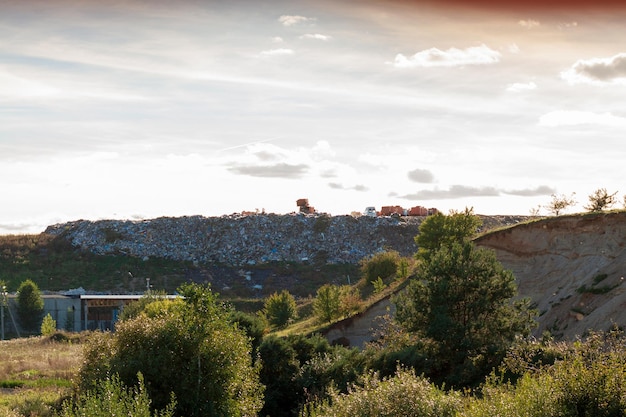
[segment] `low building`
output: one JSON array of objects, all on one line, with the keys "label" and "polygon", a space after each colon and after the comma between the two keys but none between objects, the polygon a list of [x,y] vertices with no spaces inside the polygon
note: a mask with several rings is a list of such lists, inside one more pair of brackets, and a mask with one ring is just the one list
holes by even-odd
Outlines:
[{"label": "low building", "polygon": [[[143,294],[119,295],[106,295],[74,294],[70,295],[58,294],[43,294],[42,298],[44,302],[44,316],[48,314],[56,321],[57,329],[71,331],[94,330],[113,331],[120,314],[125,306],[142,298]],[[16,307],[16,295],[8,295],[9,314],[5,318],[5,333],[17,333],[15,327],[20,325]],[[166,295],[165,298],[174,299],[180,297],[176,295]]]}]

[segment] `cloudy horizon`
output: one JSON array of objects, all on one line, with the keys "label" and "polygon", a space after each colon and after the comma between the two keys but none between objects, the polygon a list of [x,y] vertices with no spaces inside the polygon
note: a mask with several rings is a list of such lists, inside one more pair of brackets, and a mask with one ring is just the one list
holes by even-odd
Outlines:
[{"label": "cloudy horizon", "polygon": [[595,9],[587,2],[532,2],[495,10],[480,2],[391,1],[306,1],[229,2],[190,0],[175,4],[137,0],[121,2],[24,1],[16,3],[0,0],[0,175],[4,201],[0,208],[0,233],[38,233],[51,224],[80,219],[132,219],[192,215],[216,216],[244,211],[294,212],[298,198],[307,198],[317,210],[337,215],[388,205],[436,207],[445,212],[471,207],[479,214],[526,214],[551,200],[551,194],[576,194],[579,212],[593,190],[604,187],[623,196],[626,114],[622,103],[626,87],[625,9],[600,0]]}]

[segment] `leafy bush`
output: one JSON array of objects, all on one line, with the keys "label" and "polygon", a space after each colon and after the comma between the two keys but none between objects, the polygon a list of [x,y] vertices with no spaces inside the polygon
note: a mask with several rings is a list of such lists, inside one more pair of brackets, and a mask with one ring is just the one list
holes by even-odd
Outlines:
[{"label": "leafy bush", "polygon": [[[147,391],[156,408],[165,408],[171,392],[175,393],[177,401],[176,414],[188,417],[201,416],[255,416],[262,406],[262,388],[258,379],[258,367],[253,366],[250,354],[250,343],[246,335],[229,320],[229,312],[208,288],[195,285],[185,285],[178,290],[185,299],[172,302],[159,301],[149,304],[146,311],[135,318],[121,322],[113,335],[97,335],[89,343],[85,353],[85,360],[80,372],[81,388],[93,389],[99,381],[105,380],[109,375],[118,374],[121,382],[128,386],[135,385],[137,372],[141,372],[145,378]],[[157,306],[162,306],[161,310],[147,311]]]},{"label": "leafy bush", "polygon": [[325,284],[317,290],[316,297],[313,306],[314,312],[320,321],[325,322],[331,322],[340,316],[340,290],[338,286],[329,284]]},{"label": "leafy bush", "polygon": [[471,398],[468,407],[462,415],[464,417],[491,417],[495,416],[518,417],[537,417],[560,416],[555,403],[555,388],[553,379],[545,375],[535,375],[526,374],[514,385],[492,377],[482,390],[482,396]]},{"label": "leafy bush", "polygon": [[265,404],[260,415],[276,417],[296,416],[300,407],[308,400],[324,397],[330,386],[336,386],[345,390],[348,384],[355,381],[364,368],[362,358],[359,351],[355,349],[349,349],[342,346],[331,346],[325,338],[319,335],[308,336],[298,335],[291,335],[285,338],[270,335],[264,339],[259,349],[262,364],[261,375],[261,382],[266,385],[265,396]]},{"label": "leafy bush", "polygon": [[301,391],[295,383],[296,377],[300,369],[300,364],[296,356],[296,352],[292,345],[284,338],[280,338],[276,336],[270,335],[264,339],[259,348],[259,352],[262,364],[260,375],[260,380],[265,386],[265,400],[261,415],[265,416],[280,417],[293,415],[299,401],[301,395]]},{"label": "leafy bush", "polygon": [[108,417],[115,416],[138,417],[172,417],[176,403],[173,395],[164,410],[151,412],[151,401],[147,393],[142,373],[137,374],[138,385],[132,389],[126,388],[117,375],[99,382],[95,390],[81,394],[75,402],[68,401],[64,402],[59,417]]},{"label": "leafy bush", "polygon": [[401,255],[396,251],[387,251],[385,252],[380,252],[372,256],[361,261],[361,273],[362,275],[368,283],[375,281],[379,278],[385,282],[392,278],[395,278],[401,263]]},{"label": "leafy bush", "polygon": [[56,330],[56,324],[57,326],[56,320],[54,320],[50,314],[49,312],[44,318],[41,325],[41,334],[44,336],[49,336],[53,334]]},{"label": "leafy bush", "polygon": [[297,314],[297,307],[295,299],[287,290],[284,290],[279,293],[274,293],[267,298],[264,304],[264,312],[267,319],[270,324],[277,327],[282,327],[287,325],[292,320],[296,318]]},{"label": "leafy bush", "polygon": [[626,415],[626,398],[624,391],[626,384],[626,352],[623,335],[613,332],[607,334],[593,333],[585,340],[570,344],[560,343],[525,343],[521,349],[515,348],[513,357],[506,357],[502,375],[518,374],[525,368],[523,375],[514,384],[507,378],[492,376],[482,390],[482,398],[472,400],[466,417],[484,417],[497,415],[530,417],[557,416],[571,417],[580,416],[609,417]]},{"label": "leafy bush", "polygon": [[302,417],[353,417],[357,416],[404,417],[448,417],[456,416],[461,409],[463,404],[461,395],[454,391],[445,392],[437,388],[421,377],[417,377],[412,370],[399,370],[394,377],[380,380],[375,374],[364,376],[362,384],[353,386],[348,394],[342,394],[335,390],[331,392],[329,400],[308,405],[302,413]]},{"label": "leafy bush", "polygon": [[345,317],[349,316],[360,311],[362,306],[362,302],[360,293],[359,288],[347,285],[339,287],[339,314]]}]

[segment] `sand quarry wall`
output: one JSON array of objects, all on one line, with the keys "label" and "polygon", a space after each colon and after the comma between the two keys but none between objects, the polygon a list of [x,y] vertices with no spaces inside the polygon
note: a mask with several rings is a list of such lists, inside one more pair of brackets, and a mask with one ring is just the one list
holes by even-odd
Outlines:
[{"label": "sand quarry wall", "polygon": [[554,217],[524,224],[487,234],[475,240],[478,245],[495,250],[497,257],[504,267],[513,271],[517,281],[520,295],[531,299],[539,312],[539,326],[534,334],[540,335],[547,330],[556,336],[571,339],[585,334],[589,329],[604,330],[614,325],[626,327],[626,286],[623,281],[626,274],[626,212],[590,214]]}]

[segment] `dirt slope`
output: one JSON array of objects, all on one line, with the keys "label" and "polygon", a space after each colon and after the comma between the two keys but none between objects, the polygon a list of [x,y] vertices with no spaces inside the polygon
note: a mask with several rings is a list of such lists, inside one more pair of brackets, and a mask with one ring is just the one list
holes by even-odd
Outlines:
[{"label": "dirt slope", "polygon": [[531,298],[540,314],[538,327],[535,334],[540,335],[547,329],[555,336],[570,339],[583,334],[589,329],[604,330],[614,325],[626,326],[626,286],[623,281],[626,274],[626,212],[604,213],[555,217],[518,225],[511,228],[490,233],[477,239],[476,244],[495,250],[498,258],[505,268],[512,270],[517,280],[521,296]]}]

